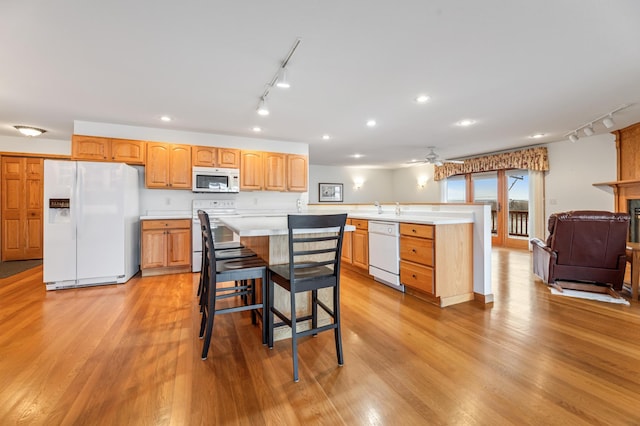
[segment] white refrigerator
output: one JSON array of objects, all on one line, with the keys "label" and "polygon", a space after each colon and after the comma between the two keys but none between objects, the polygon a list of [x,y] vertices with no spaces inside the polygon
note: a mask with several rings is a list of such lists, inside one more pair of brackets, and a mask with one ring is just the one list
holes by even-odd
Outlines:
[{"label": "white refrigerator", "polygon": [[138,170],[123,163],[82,162],[54,160],[44,160],[44,232],[43,277],[47,290],[107,284],[124,283],[139,271],[139,201]]}]

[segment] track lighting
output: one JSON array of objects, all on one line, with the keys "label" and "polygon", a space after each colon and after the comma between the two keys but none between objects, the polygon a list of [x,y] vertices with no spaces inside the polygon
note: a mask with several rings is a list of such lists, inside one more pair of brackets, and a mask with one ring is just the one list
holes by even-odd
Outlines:
[{"label": "track lighting", "polygon": [[591,122],[590,124],[583,129],[585,136],[591,136],[595,133]]},{"label": "track lighting", "polygon": [[266,97],[262,97],[257,109],[257,113],[262,116],[266,116],[270,114],[267,104]]},{"label": "track lighting", "polygon": [[612,117],[612,114],[609,114],[609,116],[603,119],[602,124],[607,128],[612,128],[614,125],[615,124]]},{"label": "track lighting", "polygon": [[265,116],[270,114],[266,106],[266,99],[270,92],[270,91],[274,86],[280,88],[290,88],[290,83],[287,77],[287,72],[286,68],[297,48],[301,42],[301,38],[297,38],[285,59],[281,64],[274,76],[266,86],[265,90],[260,98],[260,102],[257,109],[258,114]]},{"label": "track lighting", "polygon": [[604,127],[608,129],[612,128],[615,124],[613,118],[613,114],[627,108],[632,105],[628,104],[625,104],[613,110],[606,114],[600,116],[595,119],[594,120],[584,124],[564,135],[566,137],[572,142],[576,142],[579,138],[578,133],[582,130],[585,136],[591,136],[595,134],[594,123],[601,121]]},{"label": "track lighting", "polygon": [[26,136],[33,137],[38,136],[46,132],[46,130],[29,126],[15,125],[16,126],[12,126],[22,134]]}]

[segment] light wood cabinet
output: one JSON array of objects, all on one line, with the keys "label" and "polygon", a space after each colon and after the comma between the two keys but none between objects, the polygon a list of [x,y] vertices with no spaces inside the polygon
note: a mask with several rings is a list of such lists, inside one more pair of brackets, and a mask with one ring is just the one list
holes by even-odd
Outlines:
[{"label": "light wood cabinet", "polygon": [[142,220],[141,225],[141,270],[142,276],[147,276],[174,273],[190,272],[192,251],[191,246],[191,219],[177,219],[175,220]]},{"label": "light wood cabinet", "polygon": [[191,150],[192,154],[192,166],[201,167],[217,167],[218,148],[214,147],[206,146],[192,146]]},{"label": "light wood cabinet", "polygon": [[[351,265],[353,256],[352,255],[352,236],[353,232],[344,232],[343,237],[341,257],[341,262]],[[347,219],[345,225],[352,225],[351,219]]]},{"label": "light wood cabinet", "polygon": [[129,164],[136,164],[143,165],[145,162],[146,142],[137,140],[98,137],[92,136],[72,135],[72,159],[77,160],[100,161],[123,162]]},{"label": "light wood cabinet", "polygon": [[368,230],[368,221],[360,219],[352,219],[352,224],[357,228],[352,233],[352,265],[367,270],[368,270],[369,264]]},{"label": "light wood cabinet", "polygon": [[240,149],[224,148],[218,148],[218,167],[227,168],[240,168],[240,162],[241,164],[240,155]]},{"label": "light wood cabinet", "polygon": [[147,188],[180,189],[191,189],[191,146],[187,145],[170,144],[155,142],[147,142],[147,154],[145,172],[145,184]]},{"label": "light wood cabinet", "polygon": [[241,154],[240,177],[240,190],[250,191],[253,190],[262,190],[264,186],[263,159],[263,153],[259,151],[242,151]]},{"label": "light wood cabinet", "polygon": [[308,157],[303,155],[287,154],[287,190],[293,192],[306,192],[308,189]]},{"label": "light wood cabinet", "polygon": [[473,243],[472,224],[425,225],[427,224],[400,223],[400,282],[406,286],[406,292],[434,303],[442,307],[466,301],[473,300]]},{"label": "light wood cabinet", "polygon": [[265,152],[261,155],[263,156],[264,180],[264,189],[274,191],[286,191],[286,184],[285,180],[286,176],[286,155],[281,153]]},{"label": "light wood cabinet", "polygon": [[2,240],[1,255],[2,261],[34,259],[41,259],[43,255],[43,193],[44,171],[42,158],[3,157],[1,161],[2,232]]}]

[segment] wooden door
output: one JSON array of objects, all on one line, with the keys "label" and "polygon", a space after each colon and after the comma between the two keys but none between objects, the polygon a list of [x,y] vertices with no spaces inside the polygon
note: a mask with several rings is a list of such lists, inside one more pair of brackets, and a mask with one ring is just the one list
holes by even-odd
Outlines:
[{"label": "wooden door", "polygon": [[263,190],[263,171],[262,152],[254,151],[242,151],[241,156],[240,179],[240,190]]},{"label": "wooden door", "polygon": [[142,234],[141,249],[142,247],[141,265],[141,269],[154,268],[158,268],[166,266],[166,230],[162,229],[154,229],[150,230],[143,230]]},{"label": "wooden door", "polygon": [[207,146],[192,146],[192,165],[199,167],[215,167],[217,164],[217,156],[218,148]]},{"label": "wooden door", "polygon": [[294,192],[306,192],[308,188],[308,161],[306,156],[289,154],[287,157],[287,190]]},{"label": "wooden door", "polygon": [[77,160],[83,160],[104,161],[110,159],[110,139],[101,137],[77,135],[72,135],[72,159]]},{"label": "wooden door", "polygon": [[286,178],[285,159],[285,154],[269,152],[263,153],[264,159],[263,165],[265,174],[264,189],[276,191],[285,191],[286,187],[285,176]]},{"label": "wooden door", "polygon": [[192,177],[191,168],[191,147],[188,145],[171,145],[170,152],[170,160],[169,164],[170,170],[170,174],[169,187],[175,189],[192,189],[191,181]]},{"label": "wooden door", "polygon": [[240,158],[241,154],[239,149],[225,148],[218,148],[218,167],[227,168],[239,168],[241,162]]},{"label": "wooden door", "polygon": [[147,145],[147,153],[145,169],[145,185],[149,188],[167,188],[169,185],[169,167],[170,147],[168,144],[153,142],[149,142]]},{"label": "wooden door", "polygon": [[145,161],[145,151],[146,145],[145,141],[121,139],[111,139],[111,160],[115,162],[123,162],[129,164],[138,164],[143,165]]},{"label": "wooden door", "polygon": [[190,265],[192,252],[191,251],[191,238],[190,229],[171,229],[167,231],[167,267],[175,266]]},{"label": "wooden door", "polygon": [[1,253],[2,261],[34,259],[42,259],[43,228],[42,219],[43,179],[43,158],[2,157],[2,175],[1,179],[2,203],[2,244]]}]

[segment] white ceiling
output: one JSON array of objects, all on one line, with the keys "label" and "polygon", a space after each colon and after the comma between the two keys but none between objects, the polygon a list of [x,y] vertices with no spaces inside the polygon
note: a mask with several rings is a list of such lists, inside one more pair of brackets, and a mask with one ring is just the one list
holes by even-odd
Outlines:
[{"label": "white ceiling", "polygon": [[[68,139],[73,131],[73,120],[91,121],[255,137],[252,126],[262,126],[261,138],[309,143],[311,164],[394,167],[427,154],[427,146],[434,146],[443,157],[458,157],[565,139],[566,133],[620,106],[632,105],[614,116],[617,130],[640,120],[640,1],[634,0],[465,0],[405,0],[397,2],[377,0],[254,0],[218,1],[112,0],[99,2],[82,0],[3,0],[0,4],[0,135],[17,135],[12,125],[30,125],[47,129],[50,139]],[[272,89],[269,97],[270,117],[259,117],[255,110],[260,97],[298,36],[303,40],[289,64],[291,89]],[[413,101],[416,94],[428,93],[432,101],[422,106]],[[465,129],[454,125],[463,118],[477,119],[477,124]],[[538,141],[528,137],[539,131],[548,135]],[[158,119],[166,113],[175,119],[167,124]],[[379,123],[374,129],[364,125],[372,117]],[[595,123],[596,134],[607,131],[601,123]],[[329,142],[321,139],[326,132],[333,137]],[[364,156],[358,160],[350,157],[357,152]]]}]

